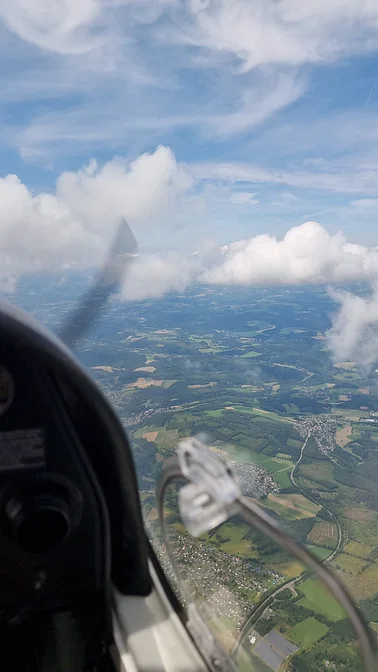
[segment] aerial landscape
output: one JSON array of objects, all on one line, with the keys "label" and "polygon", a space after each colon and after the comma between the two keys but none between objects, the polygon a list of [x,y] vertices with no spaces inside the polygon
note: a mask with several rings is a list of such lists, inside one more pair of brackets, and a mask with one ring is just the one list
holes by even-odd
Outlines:
[{"label": "aerial landscape", "polygon": [[[231,468],[249,505],[271,520],[336,576],[361,608],[373,646],[378,644],[378,1],[228,0],[3,0],[0,4],[0,130],[0,291],[2,298],[23,307],[59,335],[75,309],[85,318],[111,288],[108,304],[77,344],[75,354],[111,403],[129,439],[135,465],[144,523],[154,558],[160,562],[183,614],[188,601],[195,605],[208,626],[192,637],[194,661],[211,629],[222,648],[220,656],[242,672],[354,672],[362,670],[358,642],[345,611],[308,568],[237,514],[198,538],[190,535],[179,512],[180,480],[166,490],[162,526],[156,494],[160,476],[182,438],[195,437]],[[104,281],[97,295],[88,291],[97,276]],[[171,651],[169,638],[161,636],[162,655]],[[223,666],[206,657],[212,672]],[[151,672],[145,662],[134,669]],[[154,622],[146,633],[154,639]]]},{"label": "aerial landscape", "polygon": [[[197,539],[190,536],[181,522],[175,492],[168,495],[166,511],[169,524],[171,548],[180,571],[180,578],[172,574],[162,542],[155,493],[161,466],[183,437],[199,435],[208,447],[231,464],[245,495],[261,505],[286,531],[328,565],[338,575],[361,606],[372,630],[378,630],[378,497],[376,485],[378,473],[378,371],[362,369],[353,361],[334,362],[329,353],[327,335],[335,305],[323,287],[277,288],[216,288],[200,286],[162,299],[132,303],[112,302],[91,334],[80,344],[78,354],[119,414],[129,436],[137,470],[145,520],[156,551],[177,591],[183,581],[227,650],[254,661],[255,670],[327,670],[331,662],[344,670],[358,670],[359,658],[352,629],[339,603],[327,593],[299,562],[237,517]],[[46,298],[32,311],[41,318],[47,313],[52,323],[69,308],[62,285],[56,291],[60,301],[45,288]],[[33,302],[33,292],[15,299],[30,309]]]}]

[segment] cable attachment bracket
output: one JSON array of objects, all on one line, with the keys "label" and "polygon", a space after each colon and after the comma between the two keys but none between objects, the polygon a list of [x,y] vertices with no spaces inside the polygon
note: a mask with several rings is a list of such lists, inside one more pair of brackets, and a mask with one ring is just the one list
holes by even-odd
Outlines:
[{"label": "cable attachment bracket", "polygon": [[202,443],[197,439],[192,437],[180,441],[176,450],[182,475],[190,482],[179,490],[179,504],[181,517],[188,531],[196,537],[213,529],[237,513],[239,509],[238,501],[242,493],[233,473],[231,466],[225,462],[217,455],[212,452]]}]

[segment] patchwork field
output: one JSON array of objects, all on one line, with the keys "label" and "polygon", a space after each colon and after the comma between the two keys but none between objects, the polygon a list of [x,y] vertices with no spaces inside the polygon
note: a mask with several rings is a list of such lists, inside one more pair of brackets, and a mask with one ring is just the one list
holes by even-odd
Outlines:
[{"label": "patchwork field", "polygon": [[[281,513],[282,511],[282,507],[285,511],[284,512],[288,518],[296,518],[315,517],[316,512],[308,510],[306,506],[306,502],[311,503],[303,497],[304,502],[301,501],[301,506],[289,499],[290,495],[277,495],[269,492],[268,498],[270,506],[274,511],[274,504],[278,505]],[[320,509],[316,506],[316,510]],[[298,494],[297,497],[301,497]],[[265,503],[266,506],[266,500]]]},{"label": "patchwork field", "polygon": [[309,512],[315,515],[317,514],[321,507],[308,499],[304,495],[300,494],[290,494],[281,496],[291,502],[296,506]]},{"label": "patchwork field", "polygon": [[345,545],[344,549],[344,553],[345,553],[361,558],[367,558],[370,554],[373,549],[369,546],[365,545],[355,541],[350,541]]},{"label": "patchwork field", "polygon": [[335,437],[336,442],[340,447],[344,447],[350,440],[350,439],[352,432],[352,427],[351,425],[347,425],[337,431]]},{"label": "patchwork field", "polygon": [[[335,569],[332,562],[332,566],[335,572],[346,586],[354,599],[358,600],[371,597],[377,593],[377,586],[376,577],[372,580],[367,577],[365,573],[359,575],[351,574]],[[375,577],[378,572],[375,571]]]},{"label": "patchwork field", "polygon": [[333,465],[327,462],[318,462],[320,463],[308,464],[301,464],[299,467],[298,472],[301,476],[301,474],[315,482],[327,482],[334,483],[333,474]]},{"label": "patchwork field", "polygon": [[[361,572],[364,566],[366,566],[366,561],[360,558],[346,554],[342,553],[338,555],[333,564],[336,568],[340,568],[342,572],[350,574],[355,576]],[[367,578],[365,571],[363,575]]]},{"label": "patchwork field", "polygon": [[287,562],[281,563],[277,563],[268,561],[267,566],[275,571],[281,573],[288,578],[293,578],[298,577],[302,574],[303,570],[303,564],[298,561],[293,559],[293,560]]},{"label": "patchwork field", "polygon": [[377,518],[377,512],[371,510],[364,507],[356,506],[352,507],[348,507],[344,509],[344,516],[355,522],[369,522]]},{"label": "patchwork field", "polygon": [[331,545],[336,546],[337,536],[337,526],[333,523],[325,521],[319,521],[321,522],[316,522],[311,531],[307,537],[309,541],[316,545],[333,544]]},{"label": "patchwork field", "polygon": [[315,612],[323,615],[330,620],[334,621],[345,618],[345,612],[338,602],[321,586],[319,582],[309,578],[299,585],[297,589],[299,592],[305,594],[303,598],[299,600],[298,604],[303,606]]},{"label": "patchwork field", "polygon": [[[331,566],[358,599],[378,593],[378,567],[375,563],[375,550],[378,546],[378,496],[369,484],[378,481],[378,428],[358,422],[378,406],[378,377],[374,371],[366,377],[351,360],[333,366],[325,339],[330,325],[325,317],[333,309],[323,291],[316,291],[312,301],[298,289],[251,290],[210,288],[208,293],[197,287],[194,296],[172,294],[157,305],[152,300],[131,308],[135,313],[134,331],[119,332],[120,318],[116,327],[119,339],[111,357],[103,351],[92,364],[97,365],[97,378],[117,402],[122,421],[128,426],[135,424],[129,431],[137,445],[135,452],[142,485],[149,493],[153,492],[163,461],[183,436],[205,434],[215,452],[246,467],[242,478],[250,496],[261,503],[285,530],[322,560],[326,560],[337,546],[339,528],[325,511],[330,510],[341,524],[343,551],[331,561]],[[242,565],[259,579],[267,568],[289,578],[301,576],[304,566],[232,519],[232,524],[219,527],[204,540],[204,547],[216,557],[222,572],[234,562],[236,580]],[[327,626],[319,618],[340,621],[344,615],[337,603],[310,578],[295,586],[300,598],[287,605],[286,637],[301,647],[300,658],[327,645]],[[311,438],[295,473],[296,489],[290,478],[292,468],[299,456],[307,431],[311,428]],[[230,588],[246,605],[252,593],[241,583]],[[262,592],[280,583],[280,578],[267,572]],[[149,524],[157,528],[155,504],[149,502]],[[172,523],[182,535],[185,531],[172,512]],[[226,631],[236,626],[226,619],[232,617],[228,614],[223,617]],[[267,472],[264,476],[250,468],[254,464]],[[101,348],[107,347],[106,338],[100,335]],[[267,473],[273,478],[277,487],[273,487]],[[303,612],[304,605],[313,615]],[[226,613],[226,603],[219,608]]]},{"label": "patchwork field", "polygon": [[328,632],[328,627],[313,617],[310,617],[288,629],[285,633],[285,637],[301,648],[307,649],[324,636]]}]

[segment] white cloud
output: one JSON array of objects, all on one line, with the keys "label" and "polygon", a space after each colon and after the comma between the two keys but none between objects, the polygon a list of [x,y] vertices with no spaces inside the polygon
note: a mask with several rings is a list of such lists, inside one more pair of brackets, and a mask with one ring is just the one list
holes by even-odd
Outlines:
[{"label": "white cloud", "polygon": [[347,53],[370,51],[377,46],[378,7],[375,0],[335,0],[331,3],[324,0],[305,4],[300,0],[288,0],[278,3],[273,0],[214,0],[188,0],[184,2],[172,0],[80,0],[3,0],[0,9],[0,16],[10,30],[22,39],[45,49],[67,53],[80,53],[98,47],[98,38],[110,40],[119,33],[120,25],[126,33],[130,24],[152,25],[163,18],[163,24],[158,32],[160,42],[167,40],[204,49],[210,52],[226,53],[238,58],[246,71],[265,64],[276,63],[295,66],[307,63],[330,61]]},{"label": "white cloud", "polygon": [[99,45],[98,37],[95,33],[95,22],[99,17],[102,4],[100,0],[81,0],[77,3],[73,0],[3,0],[0,6],[0,16],[8,28],[20,38],[41,48],[62,53],[75,54],[82,54]]},{"label": "white cloud", "polygon": [[378,209],[378,199],[359,199],[357,200],[351,201],[349,205],[353,207],[354,208],[356,208],[369,211],[372,210],[374,211]]},{"label": "white cloud", "polygon": [[[29,124],[21,126],[6,126],[3,131],[4,140],[17,148],[23,155],[36,156],[42,149],[54,152],[61,146],[61,153],[72,153],[74,144],[78,148],[111,148],[131,143],[141,136],[149,138],[170,133],[178,129],[187,129],[197,132],[204,138],[226,138],[252,129],[260,125],[298,98],[303,93],[303,81],[289,74],[265,75],[253,81],[235,80],[236,84],[228,82],[224,90],[205,105],[197,104],[194,93],[192,101],[185,100],[181,103],[178,95],[162,86],[158,97],[147,90],[148,81],[144,75],[143,85],[130,81],[129,66],[125,63],[128,90],[117,78],[105,84],[101,78],[108,76],[106,72],[96,75],[93,80],[98,82],[98,88],[92,92],[90,105],[87,97],[69,108],[49,110],[37,113]],[[74,76],[77,90],[86,89],[85,73],[80,70]],[[101,86],[107,86],[107,106],[102,105],[97,97],[102,99]],[[158,80],[151,89],[159,88]],[[171,70],[172,82],[175,74]],[[169,110],[166,106],[169,99]]]},{"label": "white cloud", "polygon": [[296,169],[288,170],[274,170],[255,164],[236,162],[225,162],[219,163],[204,162],[192,164],[189,168],[196,179],[221,181],[230,183],[245,182],[255,185],[260,183],[283,184],[292,187],[304,189],[317,189],[337,193],[346,193],[355,194],[364,193],[373,195],[378,194],[378,165],[366,168],[362,166],[345,166],[339,170],[331,170],[326,168],[322,170],[310,171],[300,166]]},{"label": "white cloud", "polygon": [[[332,62],[347,55],[369,53],[378,49],[378,6],[375,0],[340,0],[305,3],[300,0],[205,0],[112,0],[2,0],[0,7],[0,51],[5,64],[0,75],[0,109],[11,101],[47,101],[47,107],[30,105],[21,117],[7,115],[1,135],[4,144],[9,143],[30,158],[43,148],[52,154],[86,152],[88,147],[110,145],[112,150],[131,142],[139,142],[138,151],[146,147],[152,135],[154,143],[169,140],[162,134],[176,128],[193,128],[199,137],[225,138],[256,128],[300,98],[307,86],[309,73],[301,67],[307,64]],[[362,137],[364,125],[360,123],[358,133],[349,132],[349,137]],[[305,133],[312,143],[313,135],[305,127]]]},{"label": "white cloud", "polygon": [[184,291],[186,287],[192,283],[195,278],[198,268],[198,262],[193,258],[187,259],[178,253],[171,256],[164,256],[156,254],[152,255],[142,255],[133,262],[125,279],[122,293],[122,297],[126,300],[142,300],[148,298],[160,298],[170,292],[180,292]]},{"label": "white cloud", "polygon": [[278,76],[272,76],[267,74],[256,82],[252,82],[251,90],[244,91],[236,103],[236,110],[226,113],[203,115],[199,114],[192,122],[198,125],[203,126],[207,134],[221,136],[233,135],[258,126],[300,97],[304,90],[304,82],[298,79],[294,73],[285,73]]},{"label": "white cloud", "polygon": [[[102,259],[107,249],[117,220],[124,215],[138,235],[145,228],[152,233],[163,217],[167,225],[174,223],[172,217],[175,207],[190,186],[190,181],[182,168],[177,164],[174,156],[168,148],[160,147],[152,154],[144,154],[131,163],[115,159],[98,168],[95,162],[77,172],[65,172],[58,178],[54,194],[42,193],[35,195],[13,174],[0,179],[0,277],[4,284],[5,278],[40,269],[54,269],[77,264],[85,265],[96,264]],[[158,267],[155,263],[153,270],[158,274]]]},{"label": "white cloud", "polygon": [[254,205],[259,203],[259,200],[255,200],[256,193],[244,192],[238,191],[233,192],[230,197],[230,202],[234,204],[247,205]]},{"label": "white cloud", "polygon": [[358,280],[369,280],[374,276],[378,277],[378,248],[369,248],[348,242],[340,232],[332,236],[317,222],[308,222],[303,225],[291,228],[280,241],[267,234],[257,236],[248,240],[244,240],[231,243],[223,248],[223,263],[204,272],[201,279],[205,282],[219,284],[238,284],[242,285],[324,283],[340,282]]},{"label": "white cloud", "polygon": [[332,329],[327,334],[329,347],[335,361],[355,360],[361,366],[368,370],[378,362],[378,288],[377,279],[373,284],[373,290],[370,296],[364,297],[358,296],[348,292],[332,291],[331,295],[341,306],[334,316]]},{"label": "white cloud", "polygon": [[103,229],[105,222],[123,215],[134,225],[153,223],[174,204],[176,199],[191,186],[191,181],[183,168],[178,165],[171,149],[161,146],[152,154],[145,154],[130,163],[115,158],[98,170],[96,162],[92,162],[83,171],[63,173],[58,179],[56,190],[57,197],[60,201],[69,203],[71,212],[81,220],[88,221],[99,230]]},{"label": "white cloud", "polygon": [[181,30],[176,33],[177,39],[193,45],[232,54],[239,59],[245,71],[262,65],[276,63],[296,66],[306,63],[331,61],[346,53],[367,52],[377,47],[378,39],[378,6],[375,0],[368,0],[362,3],[357,0],[321,0],[305,3],[301,0],[287,0],[279,2],[272,0],[204,0],[193,0],[189,3],[191,22],[184,28],[180,25]]}]

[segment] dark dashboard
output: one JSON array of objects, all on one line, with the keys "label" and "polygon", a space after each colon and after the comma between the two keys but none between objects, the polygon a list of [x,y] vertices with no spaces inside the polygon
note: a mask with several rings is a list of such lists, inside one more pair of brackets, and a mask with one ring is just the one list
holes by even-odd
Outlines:
[{"label": "dark dashboard", "polygon": [[111,582],[124,594],[149,594],[150,584],[147,563],[147,544],[143,528],[135,475],[129,446],[121,425],[95,384],[64,347],[21,312],[5,307],[0,316],[0,655],[2,642],[12,639],[15,631],[22,631],[39,623],[52,623],[57,615],[69,614],[79,626],[88,670],[111,640]]},{"label": "dark dashboard", "polygon": [[74,608],[100,592],[105,578],[105,561],[108,532],[107,511],[88,478],[78,439],[68,418],[64,416],[64,409],[51,379],[39,360],[28,360],[18,348],[10,348],[4,353],[6,365],[0,373],[9,383],[9,408],[5,408],[0,419],[0,577],[2,584],[0,614],[0,623],[19,618],[24,613],[45,610]]}]

